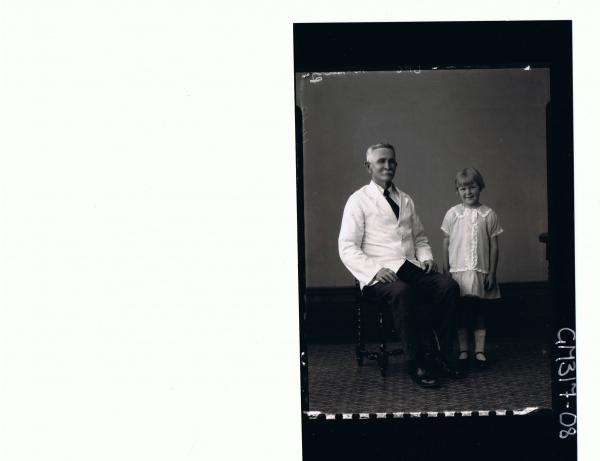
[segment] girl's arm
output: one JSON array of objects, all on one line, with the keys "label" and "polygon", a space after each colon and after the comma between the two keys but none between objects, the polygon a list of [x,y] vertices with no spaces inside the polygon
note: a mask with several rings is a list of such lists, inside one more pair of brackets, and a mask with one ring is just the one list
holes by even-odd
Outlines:
[{"label": "girl's arm", "polygon": [[445,234],[443,238],[443,251],[442,253],[443,265],[442,267],[444,275],[449,273],[449,236]]},{"label": "girl's arm", "polygon": [[490,246],[490,270],[486,277],[486,281],[485,285],[488,290],[492,289],[496,284],[496,274],[499,256],[499,251],[498,236],[491,237]]}]

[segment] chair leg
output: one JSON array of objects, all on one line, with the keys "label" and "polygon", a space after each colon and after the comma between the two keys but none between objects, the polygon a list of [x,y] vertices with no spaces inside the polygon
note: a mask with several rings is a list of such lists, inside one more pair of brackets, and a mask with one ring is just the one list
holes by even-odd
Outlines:
[{"label": "chair leg", "polygon": [[385,332],[384,315],[382,311],[378,311],[378,327],[380,343],[379,350],[379,364],[380,370],[382,377],[386,377],[387,373],[388,361],[388,357],[389,353],[387,352],[386,337]]},{"label": "chair leg", "polygon": [[362,341],[361,326],[361,307],[360,303],[357,303],[356,314],[357,312],[357,334],[356,353],[356,357],[358,366],[362,366],[364,362],[365,351],[365,347]]},{"label": "chair leg", "polygon": [[363,342],[362,333],[362,320],[361,316],[362,296],[359,285],[357,280],[356,285],[358,293],[356,300],[356,316],[357,340],[355,350],[355,354],[358,366],[363,366],[365,357],[376,360],[379,366],[381,374],[385,378],[387,374],[389,358],[395,351],[389,352],[387,349],[387,342],[384,315],[384,310],[380,308],[378,312],[378,330],[380,343],[378,352],[369,352]]},{"label": "chair leg", "polygon": [[380,343],[380,350],[378,356],[378,362],[380,370],[382,377],[386,377],[387,375],[387,371],[389,359],[389,353],[386,348],[386,344],[382,343],[381,345]]}]

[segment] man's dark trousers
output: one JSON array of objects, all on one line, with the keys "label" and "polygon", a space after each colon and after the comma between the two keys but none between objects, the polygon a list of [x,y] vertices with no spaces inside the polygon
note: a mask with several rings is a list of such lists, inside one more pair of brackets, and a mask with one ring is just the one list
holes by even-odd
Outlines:
[{"label": "man's dark trousers", "polygon": [[455,335],[455,317],[456,303],[461,290],[450,276],[432,272],[428,273],[406,260],[397,272],[398,280],[390,283],[378,283],[363,288],[364,294],[374,300],[387,303],[391,308],[396,330],[402,333],[402,338],[407,355],[416,361],[417,365],[423,365],[428,355],[437,349],[432,331],[436,333],[442,357],[446,360],[451,359],[453,342]]}]

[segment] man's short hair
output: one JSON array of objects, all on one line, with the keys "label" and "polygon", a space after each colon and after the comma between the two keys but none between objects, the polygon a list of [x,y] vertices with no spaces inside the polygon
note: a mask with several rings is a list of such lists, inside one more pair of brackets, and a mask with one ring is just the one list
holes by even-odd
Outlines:
[{"label": "man's short hair", "polygon": [[368,147],[366,151],[366,160],[367,162],[371,162],[372,156],[373,151],[380,148],[386,148],[391,150],[394,154],[395,156],[395,151],[394,146],[388,143],[379,143]]}]

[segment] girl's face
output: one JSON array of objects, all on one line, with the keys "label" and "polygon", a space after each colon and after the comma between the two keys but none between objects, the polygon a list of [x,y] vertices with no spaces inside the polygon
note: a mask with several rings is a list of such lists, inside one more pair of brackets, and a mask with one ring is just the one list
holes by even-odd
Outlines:
[{"label": "girl's face", "polygon": [[476,183],[469,183],[458,186],[457,192],[463,204],[468,207],[476,207],[480,205],[479,200],[481,190]]}]

